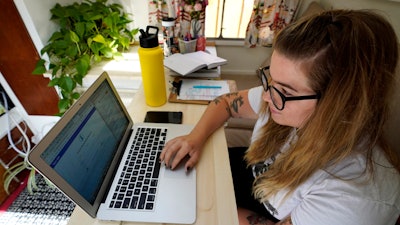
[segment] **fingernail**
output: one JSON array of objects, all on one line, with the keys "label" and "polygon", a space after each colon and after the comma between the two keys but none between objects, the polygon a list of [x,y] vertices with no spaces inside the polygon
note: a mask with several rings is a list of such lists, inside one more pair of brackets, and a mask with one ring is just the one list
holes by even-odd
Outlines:
[{"label": "fingernail", "polygon": [[186,171],[187,173],[191,171],[189,170],[193,169],[190,167],[186,167]]}]

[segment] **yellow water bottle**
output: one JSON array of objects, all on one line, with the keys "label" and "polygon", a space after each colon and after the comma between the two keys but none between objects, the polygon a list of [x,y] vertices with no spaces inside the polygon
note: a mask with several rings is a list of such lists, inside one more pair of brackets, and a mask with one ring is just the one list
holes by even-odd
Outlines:
[{"label": "yellow water bottle", "polygon": [[[140,46],[138,51],[142,77],[142,81],[146,103],[147,105],[152,106],[160,106],[166,103],[167,99],[164,70],[163,60],[164,58],[163,51],[159,45],[158,40],[158,27],[152,26],[147,26],[146,32],[140,28],[141,35],[139,36]],[[149,32],[155,30],[155,33],[151,33]]]}]

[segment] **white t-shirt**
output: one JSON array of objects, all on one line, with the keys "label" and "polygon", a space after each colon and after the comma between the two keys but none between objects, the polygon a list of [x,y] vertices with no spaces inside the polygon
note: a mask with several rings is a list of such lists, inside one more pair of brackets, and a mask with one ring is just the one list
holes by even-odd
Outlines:
[{"label": "white t-shirt", "polygon": [[[377,146],[373,156],[375,163],[372,178],[367,173],[363,173],[366,165],[366,159],[360,154],[349,157],[333,167],[325,170],[319,170],[304,183],[297,188],[288,198],[284,199],[287,190],[281,190],[264,204],[269,212],[278,219],[282,219],[290,215],[294,225],[300,225],[382,225],[391,225],[395,223],[400,213],[400,174],[392,167]],[[248,96],[250,104],[255,112],[259,112],[262,100],[261,96],[263,91],[262,87],[257,87],[249,90]],[[265,118],[259,118],[254,129],[252,140],[253,140],[260,128],[268,119],[268,114]],[[265,161],[271,164],[271,159]]]}]

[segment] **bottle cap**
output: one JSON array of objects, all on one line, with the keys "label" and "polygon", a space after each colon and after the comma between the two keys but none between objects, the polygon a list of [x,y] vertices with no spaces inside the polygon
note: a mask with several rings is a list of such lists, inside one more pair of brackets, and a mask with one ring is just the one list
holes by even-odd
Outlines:
[{"label": "bottle cap", "polygon": [[[159,46],[158,39],[158,27],[152,26],[147,26],[146,31],[146,32],[142,29],[140,29],[140,31],[141,35],[139,36],[140,46],[143,48],[151,48]],[[150,29],[152,28],[155,29],[155,33],[150,33]]]},{"label": "bottle cap", "polygon": [[175,19],[170,17],[166,17],[168,18],[163,18],[161,22],[162,26],[165,27],[171,27],[175,26]]}]

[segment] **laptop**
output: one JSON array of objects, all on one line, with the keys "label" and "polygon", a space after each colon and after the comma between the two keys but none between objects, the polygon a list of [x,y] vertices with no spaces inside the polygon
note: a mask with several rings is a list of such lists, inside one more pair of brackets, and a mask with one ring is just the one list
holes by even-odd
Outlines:
[{"label": "laptop", "polygon": [[[196,169],[186,172],[183,163],[172,171],[159,162],[159,155],[165,142],[175,137],[189,133],[193,125],[152,123],[133,123],[127,111],[117,93],[107,73],[103,72],[99,77],[77,101],[63,116],[29,154],[28,160],[30,164],[74,202],[92,217],[103,220],[163,223],[181,223],[190,224],[196,221]],[[141,133],[157,140],[146,141]]]}]

